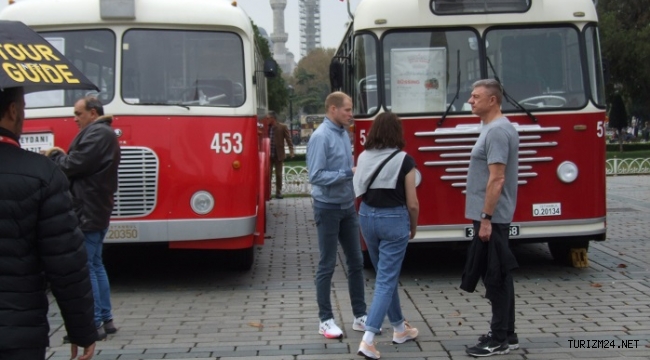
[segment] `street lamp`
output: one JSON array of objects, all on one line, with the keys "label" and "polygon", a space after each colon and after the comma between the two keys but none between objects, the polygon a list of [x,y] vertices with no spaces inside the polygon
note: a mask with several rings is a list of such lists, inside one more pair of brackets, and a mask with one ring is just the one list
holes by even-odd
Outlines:
[{"label": "street lamp", "polygon": [[294,94],[294,89],[292,85],[288,85],[287,88],[289,95],[289,112],[290,128],[291,140],[292,144],[294,143],[293,138],[294,138],[293,129],[293,119],[292,106],[292,102]]}]

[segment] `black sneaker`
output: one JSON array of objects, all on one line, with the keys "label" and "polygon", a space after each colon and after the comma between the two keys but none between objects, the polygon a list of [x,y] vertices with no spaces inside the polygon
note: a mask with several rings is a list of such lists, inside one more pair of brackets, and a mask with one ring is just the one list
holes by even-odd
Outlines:
[{"label": "black sneaker", "polygon": [[112,319],[104,322],[103,325],[104,330],[106,333],[107,334],[115,334],[117,331],[117,329],[114,324]]},{"label": "black sneaker", "polygon": [[[514,334],[507,335],[507,339],[509,347],[510,350],[514,350],[519,349],[519,345],[518,338],[516,333],[512,333]],[[481,335],[478,339],[479,342],[483,342],[488,341],[488,339],[492,337],[492,335],[491,331],[484,335]]]},{"label": "black sneaker", "polygon": [[500,343],[490,337],[487,341],[481,342],[470,348],[466,349],[466,353],[471,356],[478,357],[485,357],[495,355],[507,354],[510,352],[507,340]]},{"label": "black sneaker", "polygon": [[105,331],[103,326],[101,324],[97,329],[97,335],[98,333],[97,341],[102,341],[106,339],[107,338],[107,334]]}]

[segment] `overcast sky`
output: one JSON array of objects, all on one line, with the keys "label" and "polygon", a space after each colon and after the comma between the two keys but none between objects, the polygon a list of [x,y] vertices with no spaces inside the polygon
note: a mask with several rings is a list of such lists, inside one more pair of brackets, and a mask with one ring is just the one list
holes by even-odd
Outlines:
[{"label": "overcast sky", "polygon": [[[345,32],[348,19],[347,5],[346,1],[334,0],[320,0],[321,12],[321,42],[323,47],[330,47],[337,48]],[[273,31],[273,14],[269,0],[237,0],[238,6],[242,8],[252,19],[255,24],[264,28],[270,35]],[[288,50],[294,54],[297,62],[300,58],[299,0],[287,0],[287,6],[285,10],[285,31],[289,36],[287,44]],[[350,0],[352,13],[361,0]],[[7,0],[0,0],[0,10],[7,6]],[[230,0],[216,0],[219,1],[232,1]]]},{"label": "overcast sky", "polygon": [[[337,48],[346,30],[346,24],[349,20],[347,9],[347,2],[343,2],[339,0],[320,0],[321,14],[321,42],[322,47],[328,47]],[[273,14],[269,0],[237,0],[238,6],[242,8],[252,19],[256,25],[262,27],[270,34],[273,32]],[[287,0],[287,5],[285,11],[285,31],[289,36],[287,47],[295,56],[297,62],[300,57],[299,0]],[[353,14],[356,7],[361,0],[350,0],[351,8]]]}]

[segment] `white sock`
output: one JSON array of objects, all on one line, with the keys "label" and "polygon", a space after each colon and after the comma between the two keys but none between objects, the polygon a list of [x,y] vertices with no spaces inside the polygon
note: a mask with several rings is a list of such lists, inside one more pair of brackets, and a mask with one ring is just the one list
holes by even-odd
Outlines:
[{"label": "white sock", "polygon": [[406,330],[405,327],[405,322],[402,322],[400,325],[396,326],[394,326],[394,331],[397,333],[402,333]]},{"label": "white sock", "polygon": [[365,331],[362,340],[368,344],[371,345],[373,344],[374,340],[375,333],[374,333],[370,331]]}]

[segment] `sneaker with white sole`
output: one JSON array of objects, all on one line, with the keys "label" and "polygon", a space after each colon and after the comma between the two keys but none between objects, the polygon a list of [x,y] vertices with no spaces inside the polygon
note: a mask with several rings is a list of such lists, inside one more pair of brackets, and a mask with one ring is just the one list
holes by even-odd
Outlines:
[{"label": "sneaker with white sole", "polygon": [[355,319],[352,326],[353,330],[363,332],[367,331],[366,330],[366,325],[367,315],[363,315],[363,316],[356,318]]},{"label": "sneaker with white sole", "polygon": [[357,354],[361,356],[363,356],[367,359],[380,359],[380,352],[376,350],[374,344],[369,344],[362,340],[359,346],[359,348]]},{"label": "sneaker with white sole", "polygon": [[320,323],[319,329],[319,333],[329,339],[337,339],[342,337],[342,331],[336,324],[333,318],[326,321]]},{"label": "sneaker with white sole", "polygon": [[404,322],[405,327],[405,331],[400,333],[394,332],[392,340],[394,344],[401,344],[414,339],[417,338],[418,334],[419,334],[418,329],[411,326],[406,322]]},{"label": "sneaker with white sole", "polygon": [[472,347],[466,349],[466,353],[471,356],[476,357],[486,357],[496,355],[508,354],[510,351],[508,341],[498,342],[494,338],[490,337],[485,339],[481,342]]},{"label": "sneaker with white sole", "polygon": [[[518,337],[516,333],[511,334],[507,335],[507,339],[510,351],[511,350],[515,350],[519,349],[519,344]],[[480,336],[478,339],[479,343],[488,341],[492,337],[492,333],[491,331],[484,335]]]}]

